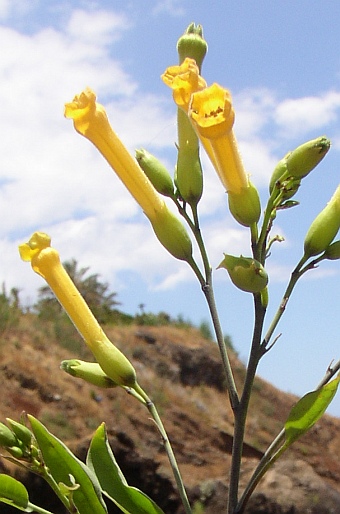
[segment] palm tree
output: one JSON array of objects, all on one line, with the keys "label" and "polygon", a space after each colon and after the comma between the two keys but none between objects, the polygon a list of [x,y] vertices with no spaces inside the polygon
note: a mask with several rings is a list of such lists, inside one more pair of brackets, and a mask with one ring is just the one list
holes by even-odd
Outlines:
[{"label": "palm tree", "polygon": [[[99,281],[99,274],[93,274],[86,276],[89,270],[89,267],[78,268],[78,263],[76,259],[72,259],[63,263],[64,267],[89,306],[95,316],[100,323],[104,323],[110,320],[110,316],[115,309],[113,308],[121,303],[115,300],[117,293],[113,292],[109,292],[109,284]],[[38,289],[39,298],[35,307],[39,316],[45,319],[54,319],[62,314],[63,310],[48,286],[44,286]]]}]

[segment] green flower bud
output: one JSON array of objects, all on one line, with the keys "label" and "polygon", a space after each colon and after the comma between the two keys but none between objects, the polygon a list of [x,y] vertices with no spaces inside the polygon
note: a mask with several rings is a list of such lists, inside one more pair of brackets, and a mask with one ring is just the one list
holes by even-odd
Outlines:
[{"label": "green flower bud", "polygon": [[258,222],[261,214],[261,206],[258,192],[255,186],[249,181],[248,183],[248,187],[243,187],[240,193],[235,193],[231,191],[228,192],[228,202],[230,211],[234,218],[242,225],[248,227]]},{"label": "green flower bud", "polygon": [[162,212],[158,213],[157,217],[152,222],[153,229],[157,237],[161,243],[175,258],[189,262],[192,260],[192,244],[189,236],[183,225],[177,217],[165,206]]},{"label": "green flower bud", "polygon": [[174,196],[174,185],[171,177],[168,171],[162,163],[154,156],[145,149],[136,150],[136,158],[139,165],[152,184],[159,193],[165,196],[172,197]]},{"label": "green flower bud", "polygon": [[315,256],[325,251],[333,241],[340,227],[340,186],[338,186],[332,198],[326,206],[313,221],[305,237],[304,246],[305,256],[308,257]]},{"label": "green flower bud", "polygon": [[199,154],[199,147],[193,148],[187,145],[184,147],[181,145],[178,150],[178,158],[176,168],[175,179],[176,187],[177,187],[181,198],[191,206],[197,205],[202,195],[203,189],[203,177],[201,164]]},{"label": "green flower bud", "polygon": [[6,418],[7,421],[18,440],[22,442],[25,447],[30,447],[33,435],[31,431],[24,425],[13,420],[9,418]]},{"label": "green flower bud", "polygon": [[325,257],[330,260],[335,260],[340,259],[340,240],[337,241],[328,246],[325,252]]},{"label": "green flower bud", "polygon": [[330,140],[324,136],[323,136],[302,144],[289,154],[287,158],[287,165],[288,173],[295,178],[301,179],[308,175],[321,161],[327,153],[330,147]]},{"label": "green flower bud", "polygon": [[87,382],[100,387],[105,388],[110,388],[118,386],[113,380],[106,375],[98,363],[92,362],[86,362],[81,360],[75,359],[65,360],[61,362],[60,368],[67,373],[77,378],[81,378]]},{"label": "green flower bud", "polygon": [[191,23],[188,27],[183,35],[179,39],[177,43],[177,50],[179,55],[179,59],[180,65],[186,57],[194,59],[200,69],[208,48],[207,42],[203,39],[203,29],[201,25],[195,26],[195,23]]},{"label": "green flower bud", "polygon": [[15,458],[18,459],[20,459],[24,457],[24,451],[19,447],[13,446],[5,449]]},{"label": "green flower bud", "polygon": [[287,160],[292,153],[293,152],[289,152],[284,158],[280,160],[274,170],[270,180],[269,189],[271,195],[275,187],[277,187],[278,194],[280,191],[282,195],[282,201],[286,201],[296,194],[301,184],[301,180],[291,176],[290,177],[287,165]]},{"label": "green flower bud", "polygon": [[18,440],[14,433],[4,424],[0,422],[0,446],[5,447],[10,447],[18,445]]},{"label": "green flower bud", "polygon": [[226,254],[224,254],[225,256],[223,260],[218,267],[226,269],[234,285],[244,291],[254,293],[259,293],[268,285],[268,277],[264,268],[259,262],[252,258],[246,258],[242,256],[238,257]]}]

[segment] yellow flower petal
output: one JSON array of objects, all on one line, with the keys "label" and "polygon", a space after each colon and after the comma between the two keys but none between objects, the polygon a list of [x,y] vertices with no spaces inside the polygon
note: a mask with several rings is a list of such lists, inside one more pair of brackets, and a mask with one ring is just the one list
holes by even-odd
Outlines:
[{"label": "yellow flower petal", "polygon": [[176,104],[186,112],[188,111],[192,93],[202,90],[206,87],[206,82],[199,74],[199,69],[194,59],[186,58],[181,65],[172,66],[167,68],[165,72],[161,77],[164,83],[170,87],[173,91],[173,97]]},{"label": "yellow flower petal", "polygon": [[91,141],[102,154],[141,207],[151,221],[157,216],[157,212],[162,211],[164,207],[164,203],[151,183],[138,165],[136,161],[128,151],[110,125],[104,107],[96,102],[96,94],[89,87],[85,91],[75,97],[73,101],[65,105],[65,117],[73,119],[75,129],[82,135]]},{"label": "yellow flower petal", "polygon": [[230,92],[217,84],[214,84],[201,91],[193,93],[190,106],[190,116],[198,134],[205,138],[214,139],[226,134],[232,129],[235,117],[234,111],[232,105]]},{"label": "yellow flower petal", "polygon": [[208,154],[218,174],[221,181],[228,191],[236,193],[240,193],[242,189],[248,186],[248,181],[239,152],[237,142],[232,128],[234,123],[235,115],[232,104],[230,92],[217,84],[214,84],[201,91],[192,94],[191,101],[188,113],[196,132]]}]

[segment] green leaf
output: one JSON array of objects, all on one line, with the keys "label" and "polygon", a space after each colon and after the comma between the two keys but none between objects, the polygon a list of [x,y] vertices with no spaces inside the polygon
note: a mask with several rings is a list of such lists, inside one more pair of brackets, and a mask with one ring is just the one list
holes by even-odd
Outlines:
[{"label": "green leaf", "polygon": [[135,487],[129,486],[116,461],[108,442],[106,433],[105,424],[103,423],[97,429],[91,442],[87,458],[87,464],[96,474],[103,492],[126,514],[164,514],[160,507],[144,493]]},{"label": "green leaf", "polygon": [[28,415],[34,436],[42,453],[43,460],[49,472],[57,484],[61,482],[65,484],[70,484],[70,475],[74,478],[74,482],[81,486],[73,492],[72,499],[80,514],[107,514],[107,510],[100,491],[100,486],[96,477],[90,469],[82,462],[68,449],[66,445],[48,431],[45,426],[32,416]]},{"label": "green leaf", "polygon": [[6,503],[21,510],[32,511],[30,510],[26,510],[28,506],[29,498],[27,490],[23,484],[12,477],[5,474],[0,474],[0,502]]},{"label": "green leaf", "polygon": [[340,381],[340,376],[322,387],[312,392],[308,393],[299,400],[293,407],[285,424],[285,432],[286,438],[285,447],[289,446],[297,439],[309,430],[320,418],[324,413],[335,395]]}]

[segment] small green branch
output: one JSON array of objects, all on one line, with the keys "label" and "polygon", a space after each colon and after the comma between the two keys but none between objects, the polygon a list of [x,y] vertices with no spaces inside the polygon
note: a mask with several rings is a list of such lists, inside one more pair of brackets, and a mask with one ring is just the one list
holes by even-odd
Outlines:
[{"label": "small green branch", "polygon": [[185,488],[173,450],[166,431],[162,421],[154,404],[142,388],[137,383],[133,389],[137,394],[132,393],[137,399],[141,398],[143,403],[147,408],[151,415],[161,435],[165,450],[167,454],[181,499],[186,514],[192,514],[192,512]]},{"label": "small green branch", "polygon": [[[283,428],[270,445],[266,451],[254,472],[237,506],[235,510],[235,514],[242,514],[247,503],[250,497],[261,479],[267,471],[278,459],[287,448],[285,444],[285,429]],[[329,367],[323,378],[318,385],[316,389],[320,388],[327,384],[331,379],[340,369],[340,359],[334,365]]]},{"label": "small green branch", "polygon": [[32,509],[31,512],[35,512],[39,514],[53,514],[52,512],[42,508],[30,502],[28,502],[27,507]]}]

